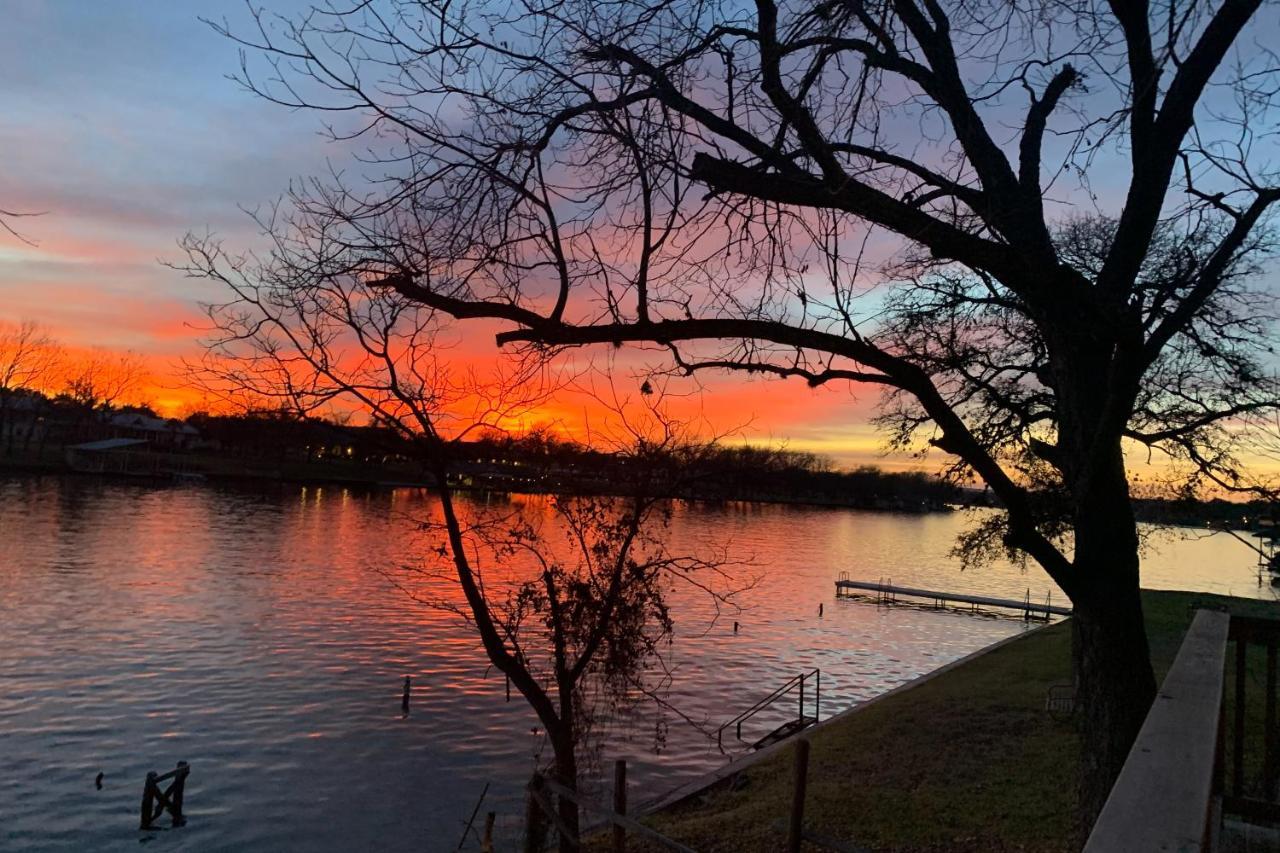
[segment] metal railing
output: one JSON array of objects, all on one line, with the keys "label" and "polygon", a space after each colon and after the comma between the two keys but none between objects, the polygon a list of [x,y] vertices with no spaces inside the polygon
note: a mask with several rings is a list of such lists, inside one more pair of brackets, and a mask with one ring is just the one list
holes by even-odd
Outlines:
[{"label": "metal railing", "polygon": [[817,721],[820,709],[821,677],[820,669],[815,668],[791,678],[780,687],[717,729],[717,746],[723,754],[723,734],[726,729],[734,727],[736,740],[742,741],[742,727],[745,722],[780,700],[789,693],[798,689],[798,711],[796,722],[799,729],[805,726],[806,682],[809,678],[814,680],[813,722]]}]

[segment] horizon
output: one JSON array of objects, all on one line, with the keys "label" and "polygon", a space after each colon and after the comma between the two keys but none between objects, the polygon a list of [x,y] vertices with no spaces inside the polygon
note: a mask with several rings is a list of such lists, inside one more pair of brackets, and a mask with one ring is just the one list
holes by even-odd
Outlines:
[{"label": "horizon", "polygon": [[[220,299],[217,288],[163,266],[180,258],[178,243],[185,233],[215,233],[237,247],[252,248],[260,238],[246,211],[271,203],[295,182],[326,170],[352,153],[322,138],[314,116],[270,105],[226,77],[238,69],[238,47],[199,19],[224,17],[234,27],[246,24],[245,8],[213,2],[173,4],[150,0],[121,13],[115,8],[27,2],[9,10],[0,70],[12,83],[0,96],[11,122],[0,133],[0,145],[12,167],[0,176],[2,208],[35,215],[13,220],[23,240],[0,231],[0,323],[35,322],[81,357],[92,349],[139,354],[149,378],[135,400],[168,417],[210,406],[185,378],[183,362],[200,357],[201,304]],[[728,375],[702,375],[679,382],[680,392],[694,399],[685,410],[710,421],[710,430],[740,432],[738,441],[819,453],[845,468],[869,464],[892,470],[941,470],[945,455],[891,452],[872,421],[880,393],[874,386],[808,387],[804,382]],[[567,436],[581,441],[600,412],[582,395],[562,392],[530,416],[522,428],[548,422]],[[476,363],[491,365],[501,357],[485,332],[469,329],[459,354]],[[52,74],[26,66],[20,45],[43,43],[62,59]],[[1258,457],[1251,462],[1261,470],[1280,471],[1280,461]],[[1158,459],[1152,466],[1134,452],[1135,471],[1166,469]],[[269,5],[283,14],[308,4],[292,0]],[[629,349],[625,365],[640,366],[646,357]]]},{"label": "horizon", "polygon": [[[199,19],[203,16],[245,25],[245,7],[212,2],[173,4],[149,0],[121,11],[107,6],[85,8],[69,4],[23,3],[8,11],[0,70],[11,83],[0,96],[10,121],[0,134],[0,145],[11,165],[0,178],[0,209],[37,214],[13,221],[27,243],[0,231],[0,322],[34,321],[80,355],[93,348],[139,354],[150,378],[136,400],[169,417],[201,407],[201,392],[183,380],[182,360],[200,357],[201,303],[219,300],[217,289],[162,266],[181,257],[177,242],[187,233],[215,233],[237,247],[256,246],[259,236],[245,211],[271,203],[297,181],[322,172],[351,153],[322,139],[316,119],[268,104],[225,77],[238,69],[238,48]],[[747,440],[828,455],[842,465],[874,464],[895,469],[930,467],[904,454],[884,454],[882,439],[868,421],[875,407],[875,389],[809,388],[802,383],[733,376],[706,376],[683,383],[684,393],[714,395],[715,431],[743,429]],[[570,437],[583,437],[586,417],[599,414],[584,396],[561,393],[527,423],[554,423]],[[37,72],[23,62],[23,45],[43,43],[62,59],[53,73]],[[491,365],[499,356],[490,336],[469,332],[463,347],[467,358]],[[308,5],[297,1],[269,3],[270,9],[285,12]]]},{"label": "horizon", "polygon": [[[22,239],[0,232],[0,323],[36,322],[80,358],[94,349],[139,355],[148,378],[135,400],[169,417],[211,406],[184,376],[184,362],[201,357],[202,303],[217,302],[225,294],[215,286],[164,266],[181,258],[178,242],[186,234],[215,234],[237,250],[252,250],[262,238],[247,212],[271,204],[296,183],[346,163],[353,148],[326,140],[314,115],[269,104],[229,78],[239,68],[239,48],[200,18],[243,28],[251,21],[244,7],[213,2],[178,4],[147,0],[122,13],[114,8],[24,2],[9,10],[0,69],[12,83],[0,96],[10,121],[0,136],[10,167],[0,178],[0,208],[33,215],[13,220]],[[711,433],[733,432],[737,441],[818,453],[846,468],[870,464],[890,470],[942,470],[948,457],[940,452],[913,453],[888,449],[885,435],[872,424],[881,391],[868,385],[810,387],[800,381],[702,373],[696,378],[671,380],[689,418],[706,420]],[[591,420],[602,414],[589,396],[563,391],[532,412],[517,429],[547,423],[574,440],[589,440]],[[491,368],[501,357],[486,326],[468,328],[457,344],[457,358]],[[590,353],[586,363],[621,369],[619,383],[632,383],[650,355],[631,347],[621,354]],[[1128,453],[1134,476],[1152,478],[1170,472],[1168,463],[1133,446]],[[62,59],[51,72],[24,64],[22,45],[39,44]],[[1280,473],[1280,460],[1254,453],[1248,462],[1257,472]],[[288,14],[309,5],[305,0],[270,2],[270,11]]]}]

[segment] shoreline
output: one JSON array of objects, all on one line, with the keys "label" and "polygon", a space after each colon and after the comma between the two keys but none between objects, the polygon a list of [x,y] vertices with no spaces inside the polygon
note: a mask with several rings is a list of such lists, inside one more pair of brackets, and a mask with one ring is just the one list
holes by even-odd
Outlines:
[{"label": "shoreline", "polygon": [[717,770],[665,792],[644,802],[637,811],[639,816],[648,817],[677,806],[708,791],[781,752],[792,749],[797,739],[816,735],[886,701],[920,687],[935,679],[1003,647],[1028,638],[1066,620],[1061,620],[1032,627],[1018,634],[998,640],[886,691],[845,709],[807,728],[793,736],[738,757]]},{"label": "shoreline", "polygon": [[[1068,853],[1072,851],[1078,805],[1079,733],[1072,719],[1046,710],[1048,692],[1071,681],[1071,631],[1068,619],[1002,640],[812,726],[801,736],[810,741],[805,831],[851,849],[895,850],[904,853],[1019,851],[1023,853]],[[784,832],[780,819],[789,813],[793,797],[793,737],[644,804],[645,823],[654,830],[703,853],[780,849]],[[1197,606],[1272,619],[1280,617],[1280,603],[1203,592],[1142,590],[1146,624],[1156,678],[1163,681]],[[1258,656],[1250,662],[1248,725],[1255,741],[1262,731],[1263,660]]]},{"label": "shoreline", "polygon": [[[435,482],[344,476],[330,472],[292,472],[277,470],[193,470],[188,473],[198,475],[196,479],[185,479],[182,472],[165,472],[154,474],[132,474],[78,470],[64,464],[0,459],[0,478],[56,477],[89,478],[112,482],[156,486],[179,485],[192,482],[206,482],[210,484],[252,484],[314,486],[337,486],[375,491],[392,491],[398,489],[435,490]],[[740,503],[852,510],[918,516],[949,513],[973,507],[953,504],[922,507],[875,505],[862,500],[841,500],[833,498],[774,496],[675,496],[676,500],[709,505]],[[560,493],[600,496],[608,496],[607,491],[538,489],[526,483],[519,489],[470,484],[452,484],[453,491],[494,495],[546,495]]]}]

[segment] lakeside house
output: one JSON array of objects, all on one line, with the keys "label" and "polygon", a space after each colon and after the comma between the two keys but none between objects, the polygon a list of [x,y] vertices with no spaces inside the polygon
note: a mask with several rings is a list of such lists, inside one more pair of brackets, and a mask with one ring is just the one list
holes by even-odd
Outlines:
[{"label": "lakeside house", "polygon": [[29,447],[32,443],[42,441],[48,431],[48,402],[42,397],[25,394],[14,394],[3,400],[0,406],[0,447],[9,450],[19,447]]},{"label": "lakeside house", "polygon": [[152,447],[171,449],[189,449],[195,447],[201,439],[201,433],[197,428],[181,420],[171,418],[167,419],[138,412],[121,412],[110,416],[107,420],[107,427],[111,438],[136,439],[148,442]]}]

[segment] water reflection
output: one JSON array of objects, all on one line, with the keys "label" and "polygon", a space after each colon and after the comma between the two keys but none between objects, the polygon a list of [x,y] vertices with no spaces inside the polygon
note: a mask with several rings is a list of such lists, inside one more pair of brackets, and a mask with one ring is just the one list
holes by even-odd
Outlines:
[{"label": "water reflection", "polygon": [[[417,561],[432,545],[411,519],[432,512],[432,497],[418,490],[373,495],[326,487],[249,490],[192,486],[154,488],[89,479],[0,480],[0,848],[135,849],[138,802],[145,773],[191,761],[183,830],[157,833],[152,847],[179,849],[451,849],[486,782],[487,806],[514,823],[520,811],[519,789],[544,745],[535,720],[518,697],[507,703],[504,678],[489,670],[474,636],[447,614],[413,605],[379,571]],[[1022,628],[1021,622],[833,601],[832,582],[840,570],[862,579],[890,578],[901,584],[1042,600],[1050,585],[1039,572],[1006,565],[960,574],[948,552],[964,520],[958,515],[904,516],[770,506],[684,507],[673,520],[672,535],[684,552],[730,542],[738,555],[752,555],[761,578],[742,611],[717,621],[706,599],[673,589],[677,636],[669,654],[673,675],[669,700],[685,714],[714,727],[803,669],[822,668],[823,717]],[[638,799],[724,761],[713,746],[678,719],[646,707],[610,732],[604,758],[627,757]],[[1271,597],[1271,587],[1258,587],[1253,557],[1244,545],[1220,538],[1159,543],[1144,568],[1147,585]],[[412,677],[411,714],[402,715],[403,679]]]}]

